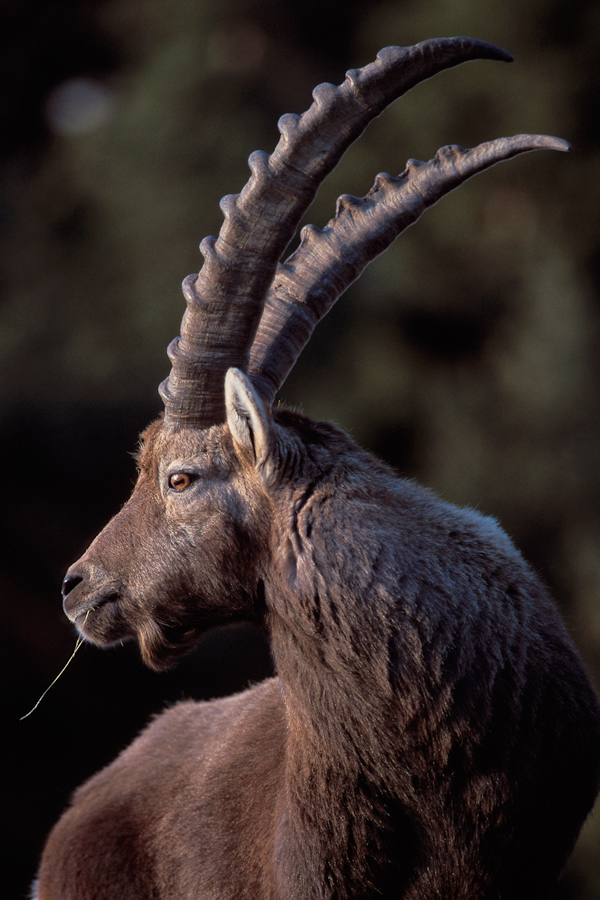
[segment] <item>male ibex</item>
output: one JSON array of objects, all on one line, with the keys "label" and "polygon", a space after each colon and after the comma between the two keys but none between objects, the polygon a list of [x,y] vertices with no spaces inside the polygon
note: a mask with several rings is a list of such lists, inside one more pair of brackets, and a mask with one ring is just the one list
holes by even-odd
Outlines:
[{"label": "male ibex", "polygon": [[146,663],[157,670],[171,665],[210,626],[245,619],[261,622],[268,634],[278,675],[236,696],[208,703],[183,702],[159,717],[118,759],[83,786],[49,837],[36,890],[39,900],[138,900],[376,898],[548,900],[597,792],[600,768],[600,712],[594,693],[560,618],[534,575],[494,520],[454,507],[394,473],[335,428],[271,404],[315,325],[358,274],[431,204],[476,172],[524,151],[568,146],[554,137],[518,135],[467,150],[446,146],[428,163],[410,161],[399,178],[380,174],[366,198],[341,197],[335,218],[322,231],[305,228],[300,246],[284,265],[278,262],[320,183],[371,119],[412,86],[441,70],[473,58],[511,59],[503,50],[475,40],[454,37],[383,50],[372,65],[349,72],[342,86],[320,85],[306,114],[281,118],[279,144],[271,156],[256,152],[250,159],[252,176],[240,194],[222,200],[225,220],[218,238],[203,241],[204,267],[183,284],[187,305],[180,336],[170,345],[171,373],[161,389],[166,414],[144,433],[134,494],[65,576],[63,608],[85,638],[101,647],[135,637]]}]

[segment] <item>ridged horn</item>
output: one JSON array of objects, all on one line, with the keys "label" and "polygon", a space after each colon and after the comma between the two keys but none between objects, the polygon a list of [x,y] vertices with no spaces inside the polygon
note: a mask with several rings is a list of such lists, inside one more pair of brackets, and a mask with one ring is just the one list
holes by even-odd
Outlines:
[{"label": "ridged horn", "polygon": [[280,139],[271,157],[259,151],[250,156],[251,177],[239,195],[228,195],[220,202],[225,218],[218,237],[205,238],[200,248],[205,260],[199,276],[189,276],[182,285],[187,307],[181,325],[181,335],[170,344],[171,373],[160,387],[167,425],[206,426],[224,420],[224,375],[231,365],[248,371],[249,356],[269,288],[282,255],[319,186],[350,145],[385,107],[412,87],[440,71],[473,59],[512,60],[508,53],[486,42],[461,37],[426,41],[408,48],[389,47],[381,51],[374,62],[361,69],[349,71],[340,87],[322,83],[313,91],[314,104],[301,116],[286,114],[279,120]]},{"label": "ridged horn", "polygon": [[455,146],[444,147],[427,163],[410,159],[403,173],[395,178],[384,173],[377,176],[374,186],[363,199],[343,195],[338,200],[335,218],[322,230],[310,225],[303,228],[300,246],[278,269],[266,301],[263,314],[250,355],[249,375],[264,400],[270,404],[297,360],[317,324],[329,311],[337,300],[368,264],[389,247],[398,235],[419,219],[424,211],[472,176],[500,162],[525,152],[539,149],[570,150],[567,141],[544,135],[517,135],[485,143],[468,150]]}]

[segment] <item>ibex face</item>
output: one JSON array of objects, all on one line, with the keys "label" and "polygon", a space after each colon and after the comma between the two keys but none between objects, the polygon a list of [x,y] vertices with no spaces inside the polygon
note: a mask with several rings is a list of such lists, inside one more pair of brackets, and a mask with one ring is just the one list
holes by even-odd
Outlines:
[{"label": "ibex face", "polygon": [[[138,456],[139,476],[131,498],[68,572],[63,583],[64,610],[85,638],[98,645],[109,645],[137,637],[145,663],[159,671],[191,647],[207,627],[243,619],[259,619],[262,614],[258,586],[268,540],[269,503],[254,453],[263,451],[246,440],[245,420],[239,416],[236,398],[246,384],[243,375],[232,371],[228,381],[235,387],[228,392],[228,420],[234,422],[233,431],[227,423],[203,429],[168,427],[160,420],[152,424],[144,434]],[[265,409],[260,410],[266,423]]]}]

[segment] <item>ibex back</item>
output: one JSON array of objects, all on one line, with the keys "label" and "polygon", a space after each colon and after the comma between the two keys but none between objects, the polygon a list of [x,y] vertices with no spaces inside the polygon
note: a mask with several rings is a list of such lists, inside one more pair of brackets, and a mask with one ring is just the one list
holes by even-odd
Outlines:
[{"label": "ibex back", "polygon": [[84,637],[100,647],[135,638],[146,663],[157,670],[169,666],[213,625],[250,619],[261,623],[270,639],[278,676],[236,696],[209,703],[181,703],[157,718],[117,760],[81,787],[48,839],[35,892],[39,900],[221,900],[348,900],[352,898],[548,900],[599,788],[600,714],[596,698],[565,628],[538,580],[494,520],[448,504],[396,474],[333,427],[272,406],[276,394],[319,319],[373,258],[441,196],[478,171],[521,152],[538,148],[568,149],[563,140],[524,134],[466,150],[447,146],[427,164],[411,161],[397,179],[381,174],[366,198],[340,197],[336,216],[323,231],[306,228],[299,249],[283,265],[278,262],[322,180],[375,114],[421,80],[470,58],[511,59],[504,51],[476,40],[455,38],[384,50],[370,66],[349,72],[342,86],[318,86],[308,112],[280,119],[281,139],[273,155],[252,154],[252,177],[240,194],[222,200],[225,219],[219,237],[203,241],[203,270],[183,283],[187,305],[180,336],[169,349],[173,370],[161,389],[166,414],[144,433],[139,458],[139,477],[131,499],[68,572],[63,585],[65,611]]}]

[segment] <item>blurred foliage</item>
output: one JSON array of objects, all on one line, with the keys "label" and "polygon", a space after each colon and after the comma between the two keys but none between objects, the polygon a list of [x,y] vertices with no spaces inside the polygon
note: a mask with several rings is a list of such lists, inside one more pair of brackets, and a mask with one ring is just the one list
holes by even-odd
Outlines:
[{"label": "blurred foliage", "polygon": [[[479,61],[445,73],[415,89],[373,124],[320,191],[308,220],[324,225],[340,192],[365,195],[379,169],[398,174],[409,156],[428,159],[446,142],[466,146],[504,134],[539,131],[566,137],[575,145],[570,156],[540,152],[497,167],[442,201],[367,271],[319,328],[281,394],[316,417],[332,418],[403,471],[434,487],[446,498],[496,515],[552,588],[596,682],[600,683],[600,473],[599,358],[600,8],[593,0],[456,1],[260,0],[105,0],[5,0],[2,8],[0,120],[0,454],[11,476],[5,485],[0,575],[6,675],[32,694],[67,657],[71,632],[61,618],[56,591],[62,570],[127,494],[133,471],[125,454],[145,420],[160,408],[156,388],[168,371],[165,347],[178,330],[183,304],[177,284],[201,264],[196,244],[220,227],[219,197],[244,185],[250,151],[275,147],[279,114],[307,109],[313,85],[325,80],[340,82],[347,67],[367,64],[385,44],[408,44],[437,35],[468,34],[502,45],[517,57],[513,65]],[[60,766],[64,743],[40,763],[31,729],[15,762],[39,767],[39,786],[30,778],[29,802],[45,787],[50,797],[35,826],[35,808],[19,807],[19,882],[31,875],[43,832],[56,816],[70,787],[112,754],[141,724],[159,680],[140,682],[135,658],[122,670],[115,656],[88,667],[95,714],[73,725],[73,706],[63,712],[76,746]],[[563,897],[600,898],[600,811],[591,819],[581,839]],[[114,665],[140,698],[135,718],[100,705]],[[85,772],[71,762],[107,729],[117,733],[111,746],[96,745]],[[55,709],[38,727],[42,741],[63,713]],[[164,688],[163,697],[194,691],[184,679]],[[52,763],[60,789],[44,781]],[[124,702],[136,705],[131,687]]]}]

